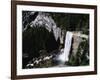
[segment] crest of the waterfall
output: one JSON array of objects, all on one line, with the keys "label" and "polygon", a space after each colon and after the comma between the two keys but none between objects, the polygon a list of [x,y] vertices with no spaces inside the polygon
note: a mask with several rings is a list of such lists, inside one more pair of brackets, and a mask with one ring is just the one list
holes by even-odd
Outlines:
[{"label": "crest of the waterfall", "polygon": [[59,55],[58,60],[63,61],[61,62],[65,62],[69,60],[68,55],[69,57],[71,46],[72,41],[73,33],[68,31],[66,33],[65,41],[64,52]]}]

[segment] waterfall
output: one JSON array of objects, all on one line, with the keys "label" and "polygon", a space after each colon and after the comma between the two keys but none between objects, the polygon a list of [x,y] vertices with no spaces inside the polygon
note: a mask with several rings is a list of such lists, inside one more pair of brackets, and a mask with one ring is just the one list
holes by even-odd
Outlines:
[{"label": "waterfall", "polygon": [[68,31],[66,33],[65,41],[64,52],[59,55],[58,60],[60,60],[62,62],[68,61],[70,59],[68,57],[70,53],[70,50],[72,41],[73,33]]}]

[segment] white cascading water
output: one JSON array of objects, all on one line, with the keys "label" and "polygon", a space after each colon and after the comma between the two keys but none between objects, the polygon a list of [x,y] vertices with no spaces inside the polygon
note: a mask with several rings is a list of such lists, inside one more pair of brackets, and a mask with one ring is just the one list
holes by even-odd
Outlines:
[{"label": "white cascading water", "polygon": [[59,60],[63,63],[64,63],[69,60],[68,55],[69,57],[71,46],[72,41],[73,33],[68,31],[66,33],[65,41],[64,52],[59,55],[58,60]]}]

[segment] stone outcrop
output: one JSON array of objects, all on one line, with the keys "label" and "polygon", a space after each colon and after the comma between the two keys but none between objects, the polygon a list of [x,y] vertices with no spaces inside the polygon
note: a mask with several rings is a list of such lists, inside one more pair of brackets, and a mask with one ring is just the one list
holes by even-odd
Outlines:
[{"label": "stone outcrop", "polygon": [[[28,25],[30,25],[32,27],[37,27],[35,26],[42,27],[40,26],[45,27],[50,33],[52,31],[54,35],[56,41],[57,41],[59,37],[60,40],[60,43],[63,44],[64,42],[63,43],[64,40],[65,30],[62,30],[58,27],[57,26],[53,19],[52,18],[48,13],[45,13],[39,12],[35,18],[34,19],[32,18],[32,21],[31,18],[32,16],[33,18],[35,14],[35,12],[29,12],[31,13],[26,13],[28,14],[23,22],[24,24],[23,23],[24,28],[23,26],[23,31],[27,30],[28,29]],[[31,16],[31,17],[29,16],[30,14]],[[28,22],[28,20],[29,20],[29,21]],[[25,26],[25,24],[26,24],[26,25]]]}]

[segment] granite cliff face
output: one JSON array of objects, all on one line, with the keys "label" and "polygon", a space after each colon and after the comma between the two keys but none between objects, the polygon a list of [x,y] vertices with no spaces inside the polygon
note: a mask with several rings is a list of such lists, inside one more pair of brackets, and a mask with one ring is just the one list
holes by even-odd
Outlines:
[{"label": "granite cliff face", "polygon": [[[26,26],[30,25],[30,27],[33,27],[31,28],[39,26],[37,27],[45,27],[49,32],[53,32],[53,34],[55,38],[56,42],[57,41],[59,37],[60,41],[60,43],[64,44],[63,43],[64,40],[62,39],[64,39],[65,31],[66,30],[61,30],[61,28],[57,27],[56,23],[55,22],[52,18],[49,13],[45,13],[39,12],[38,13],[34,12],[29,12],[31,13],[27,13],[27,15],[25,19],[27,19],[23,21],[24,25],[23,26],[23,31],[27,30],[29,28]],[[32,19],[30,18],[33,17]],[[29,15],[30,15],[30,16],[29,17]],[[34,16],[35,16],[35,17],[34,18]]]}]

